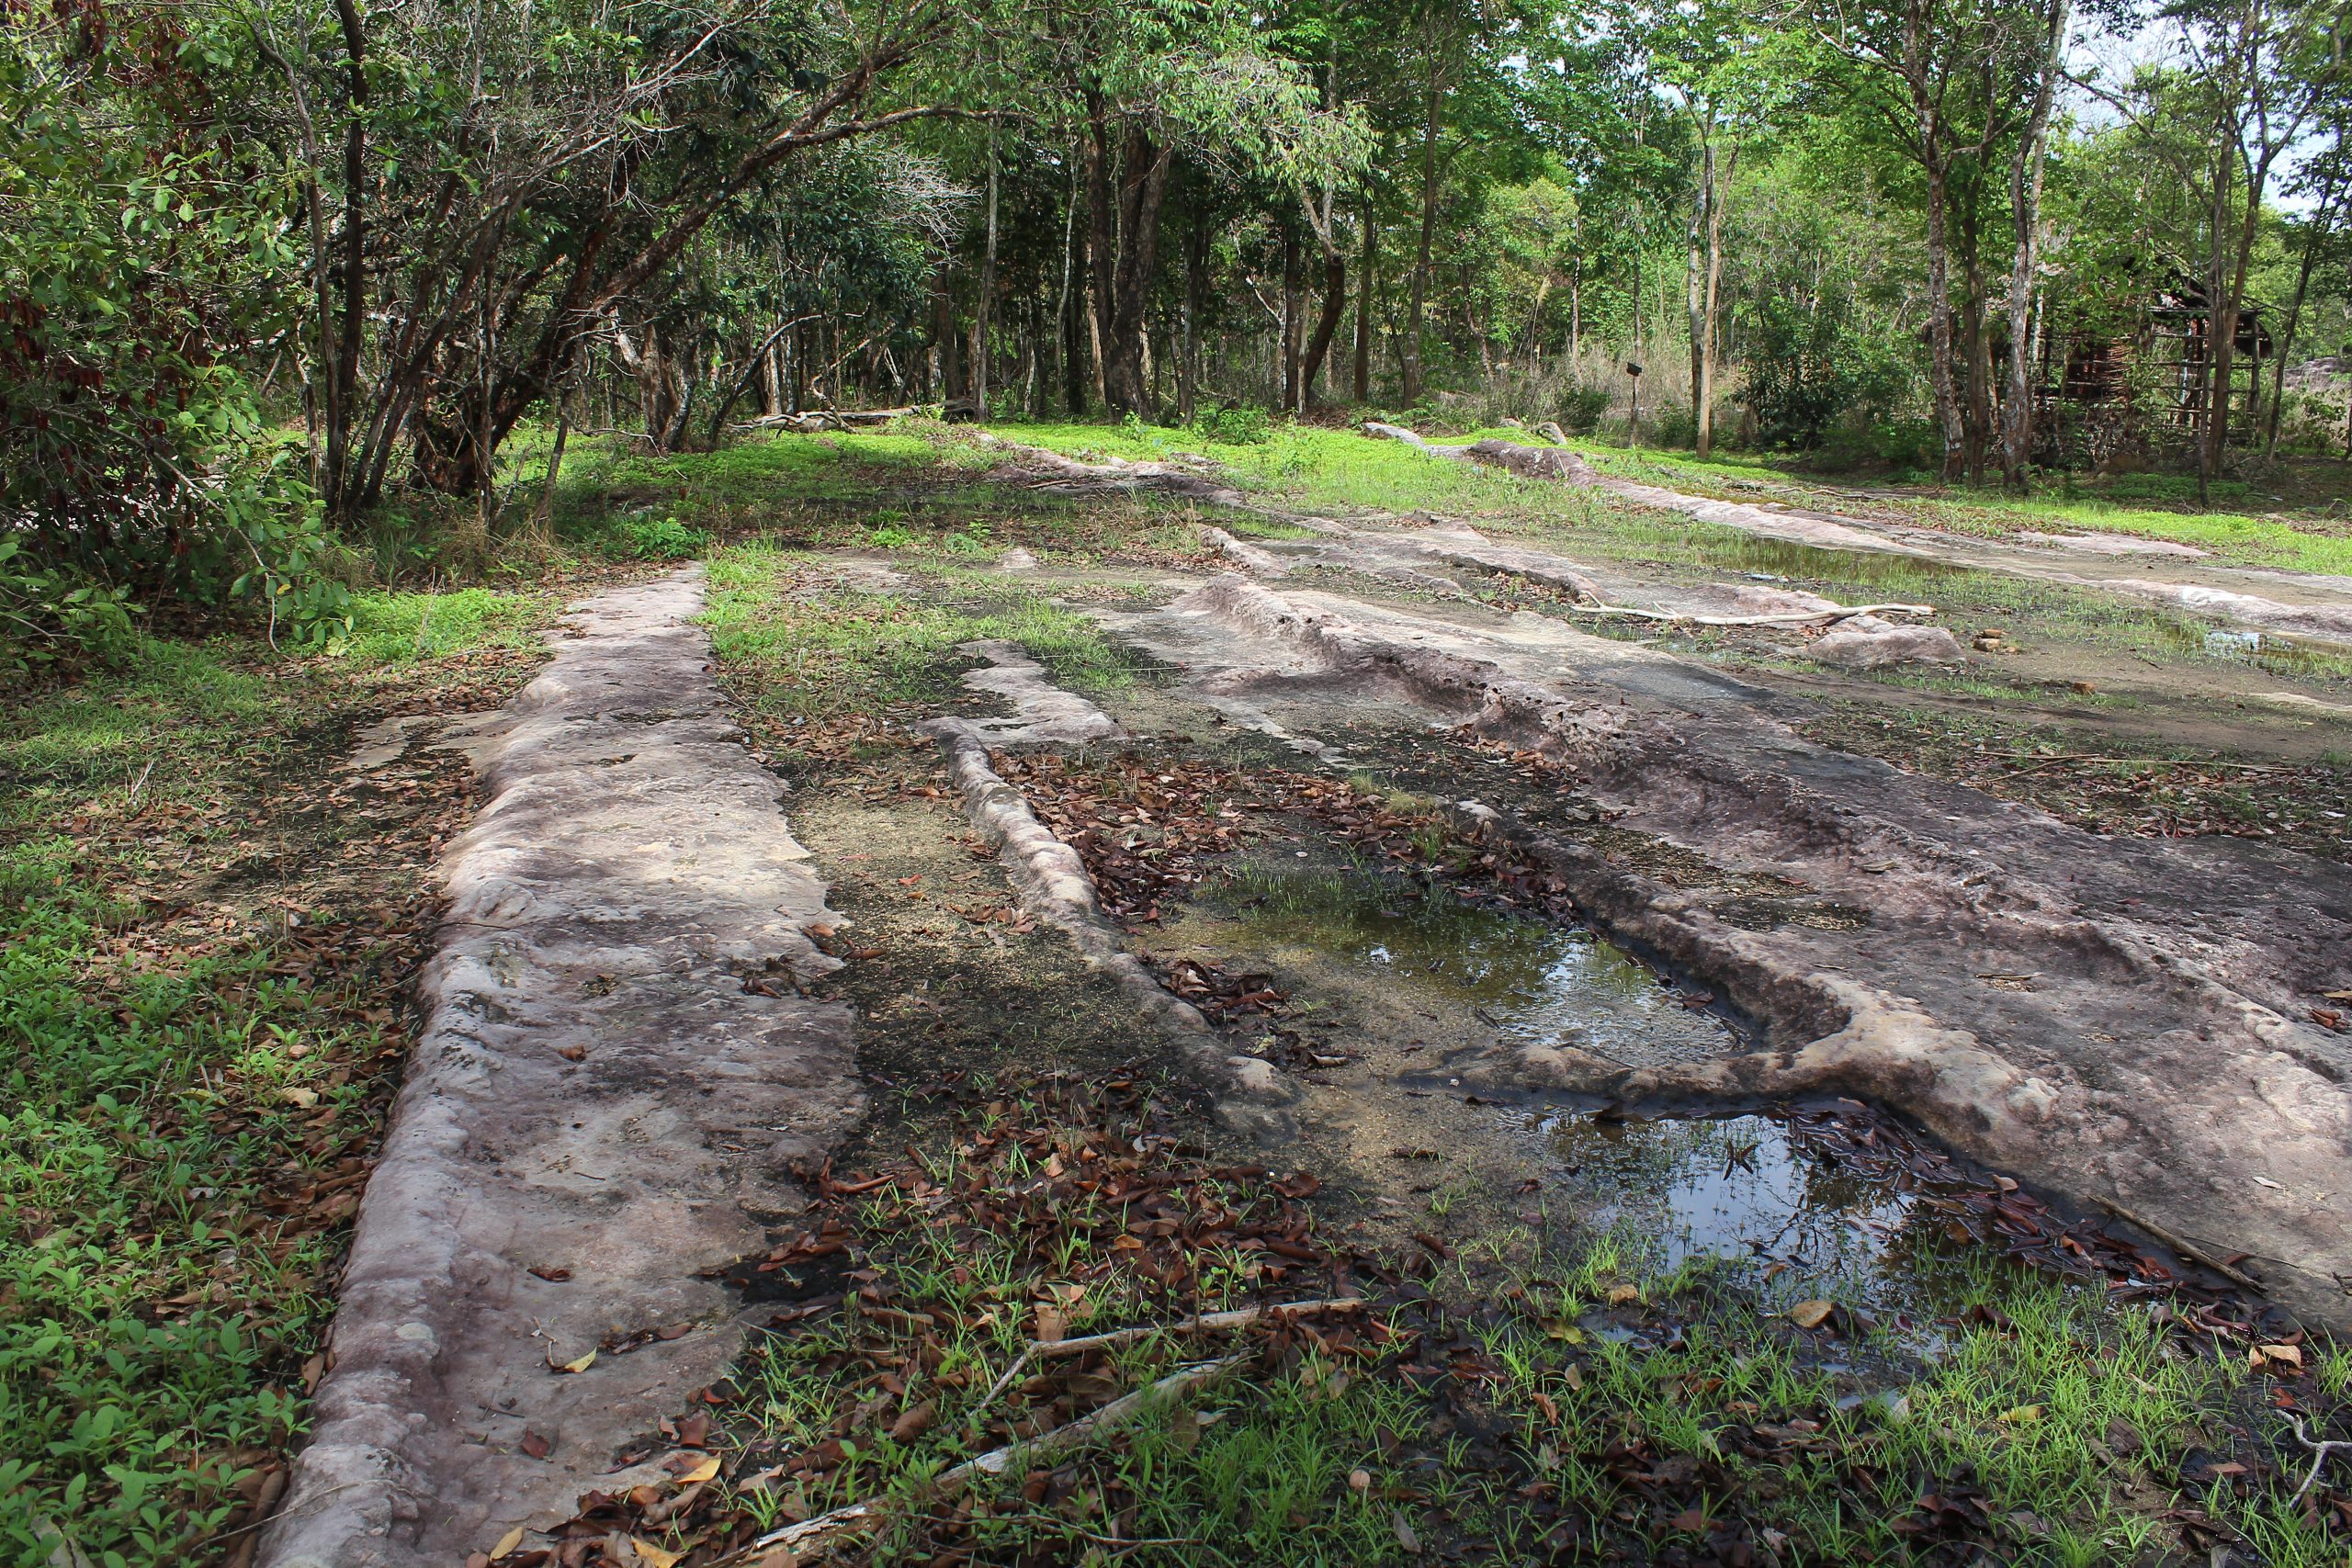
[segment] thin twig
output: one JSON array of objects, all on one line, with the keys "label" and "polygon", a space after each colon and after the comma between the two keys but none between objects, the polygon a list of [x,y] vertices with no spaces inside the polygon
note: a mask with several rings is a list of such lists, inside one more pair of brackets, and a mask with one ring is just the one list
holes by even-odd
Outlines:
[{"label": "thin twig", "polygon": [[2267,1293],[2261,1282],[2228,1263],[2210,1255],[2184,1238],[2109,1200],[2099,1198],[2097,1202],[2111,1215],[2146,1233],[2188,1261],[2210,1269],[2245,1288],[2258,1293]]},{"label": "thin twig", "polygon": [[1027,1346],[978,1401],[972,1413],[976,1416],[986,1410],[1029,1363],[1038,1348],[1035,1343]]},{"label": "thin twig", "polygon": [[[1066,1425],[1033,1438],[1018,1440],[941,1472],[930,1483],[934,1492],[960,1487],[979,1476],[1002,1474],[1018,1456],[1054,1451],[1083,1442],[1098,1432],[1121,1425],[1154,1406],[1182,1394],[1222,1375],[1246,1359],[1247,1351],[1183,1368]],[[763,1534],[738,1551],[716,1561],[709,1568],[728,1568],[778,1544],[795,1548],[838,1535],[871,1529],[879,1522],[882,1505],[876,1499],[851,1505]]]},{"label": "thin twig", "polygon": [[2311,1471],[2290,1501],[2290,1511],[2299,1507],[2306,1495],[2316,1483],[2329,1457],[2338,1450],[2352,1452],[2352,1440],[2328,1439],[2315,1442],[2309,1438],[2302,1417],[2290,1417],[2290,1425],[2299,1442],[2314,1455]]},{"label": "thin twig", "polygon": [[1145,1325],[1088,1336],[1035,1344],[1029,1349],[1044,1359],[1077,1354],[1162,1333],[1175,1334],[1220,1331],[1246,1326],[1266,1316],[1283,1317],[1313,1313],[1359,1310],[1364,1303],[1362,1298],[1334,1298],[1236,1309],[1195,1316],[1172,1325]]}]

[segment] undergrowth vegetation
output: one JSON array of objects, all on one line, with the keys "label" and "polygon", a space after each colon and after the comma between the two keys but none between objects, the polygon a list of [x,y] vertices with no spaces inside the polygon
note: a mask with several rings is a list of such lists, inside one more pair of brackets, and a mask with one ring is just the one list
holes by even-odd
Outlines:
[{"label": "undergrowth vegetation", "polygon": [[117,668],[38,686],[0,713],[0,1562],[153,1568],[220,1559],[243,1538],[232,1533],[283,1486],[285,1450],[300,1437],[344,1235],[357,1203],[404,1036],[396,998],[431,923],[423,870],[466,795],[458,759],[416,755],[366,777],[337,772],[350,731],[383,711],[476,704],[511,687],[531,660],[519,645],[546,605],[476,591],[364,598],[344,650],[289,666],[255,642],[136,637]]},{"label": "undergrowth vegetation", "polygon": [[1401,1255],[1350,1240],[1349,1203],[1305,1172],[1216,1162],[1187,1145],[1180,1112],[1133,1075],[1100,1085],[960,1078],[953,1073],[912,1097],[947,1111],[903,1157],[835,1183],[798,1235],[733,1275],[770,1313],[767,1328],[675,1465],[686,1493],[658,1483],[591,1503],[580,1518],[507,1561],[622,1531],[644,1556],[710,1562],[752,1540],[782,1540],[802,1561],[1364,1564],[1428,1561],[1830,1563],[2010,1561],[2086,1565],[2153,1560],[2182,1540],[2243,1542],[2277,1568],[2321,1568],[2342,1558],[2326,1519],[2292,1496],[2301,1469],[2272,1404],[2317,1395],[2341,1357],[2248,1370],[2245,1349],[2163,1303],[2113,1308],[2099,1285],[2031,1276],[1983,1252],[1949,1257],[1956,1311],[1924,1340],[1826,1302],[1763,1313],[1713,1258],[1653,1269],[1640,1236],[1480,1223],[1436,1202]]},{"label": "undergrowth vegetation", "polygon": [[721,662],[759,672],[758,700],[810,719],[920,703],[938,705],[955,697],[955,673],[985,661],[957,650],[967,642],[992,639],[1014,644],[1045,664],[1058,681],[1098,694],[1121,689],[1136,678],[1136,656],[1110,640],[1091,620],[1017,585],[971,582],[947,597],[880,590],[843,578],[818,557],[753,543],[728,549],[711,562],[713,591],[707,617]]}]

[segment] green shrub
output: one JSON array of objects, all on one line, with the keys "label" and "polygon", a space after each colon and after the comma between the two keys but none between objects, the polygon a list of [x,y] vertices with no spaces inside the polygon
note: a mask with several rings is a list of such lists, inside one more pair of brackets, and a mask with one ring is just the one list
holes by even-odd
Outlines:
[{"label": "green shrub", "polygon": [[616,528],[617,553],[640,560],[682,560],[695,558],[709,547],[712,537],[707,532],[685,525],[673,517],[625,519]]},{"label": "green shrub", "polygon": [[128,587],[108,587],[62,572],[36,570],[23,557],[21,540],[0,536],[0,682],[25,675],[37,667],[85,657],[110,663],[132,644],[132,605]]},{"label": "green shrub", "polygon": [[1572,434],[1588,434],[1597,429],[1610,404],[1610,394],[1603,389],[1580,385],[1566,393],[1561,400],[1557,417],[1564,428]]},{"label": "green shrub", "polygon": [[1193,429],[1204,441],[1227,445],[1246,446],[1265,444],[1272,438],[1273,423],[1265,409],[1248,405],[1237,405],[1203,412],[1196,416]]}]

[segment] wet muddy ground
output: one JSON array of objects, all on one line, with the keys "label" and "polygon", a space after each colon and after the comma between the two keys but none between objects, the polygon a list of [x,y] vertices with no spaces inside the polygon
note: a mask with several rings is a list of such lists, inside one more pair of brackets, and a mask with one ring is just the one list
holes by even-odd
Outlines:
[{"label": "wet muddy ground", "polygon": [[[1875,919],[1868,894],[1631,823],[1558,758],[1521,750],[1392,680],[1329,681],[1312,656],[1233,681],[1238,634],[1170,608],[1232,563],[1197,540],[1199,512],[1117,500],[1125,528],[1042,502],[1033,528],[983,491],[989,528],[903,482],[890,511],[916,543],[876,549],[840,502],[785,555],[755,549],[717,615],[722,675],[842,917],[814,995],[850,1003],[871,1112],[817,1179],[820,1204],[735,1277],[769,1337],[690,1426],[644,1441],[723,1456],[716,1477],[605,1499],[501,1562],[583,1562],[621,1536],[655,1562],[723,1562],[787,1530],[796,1553],[923,1562],[2335,1562],[2352,1524],[2342,1476],[2302,1491],[2299,1438],[2346,1425],[2346,1356],[2212,1257],[1957,1156],[1884,1107],[1831,1093],[1637,1105],[1497,1074],[1495,1061],[1560,1049],[1633,1071],[1700,1069],[1788,1042],[1783,1021],[1742,1010],[1737,987],[1614,922],[1484,829],[1493,818],[1561,836],[1738,931],[1850,937]],[[1213,510],[1235,536],[1300,557],[1284,588],[1427,638],[1502,636],[1532,667],[1555,637],[1599,636],[1626,693],[1767,716],[1826,743],[2015,792],[2058,755],[2080,820],[2120,822],[2167,788],[2164,831],[2272,837],[2329,857],[2351,854],[2340,793],[2352,732],[2352,659],[1971,569],[1628,524],[1571,536],[1612,600],[1706,578],[1864,600],[1930,596],[1965,637],[1997,625],[2002,646],[1957,669],[1852,674],[1809,663],[1803,631],[1591,622],[1529,577],[1459,569],[1415,580],[1308,560],[1299,527]],[[1049,919],[969,818],[919,719],[1010,713],[956,679],[987,660],[954,646],[1020,624],[1012,636],[1118,726],[1114,738],[1001,747],[994,769],[1081,859],[1125,946],[1235,1055],[1269,1064],[1290,1097],[1274,1143],[1219,1125],[1219,1095]],[[941,1464],[1057,1430],[1189,1360],[1180,1339],[1153,1334],[1046,1365],[1038,1348],[1071,1334],[1160,1328],[1218,1307],[1324,1298],[1376,1303],[1250,1329],[1213,1377],[1084,1453],[1041,1449],[996,1483],[921,1484]],[[2077,761],[2128,761],[2123,799]],[[888,1495],[898,1511],[836,1523],[834,1510]],[[836,630],[878,618],[903,627],[897,645]],[[1558,550],[1571,536],[1544,521],[1519,540]],[[2036,976],[1993,972],[1992,991],[2032,992]]]}]

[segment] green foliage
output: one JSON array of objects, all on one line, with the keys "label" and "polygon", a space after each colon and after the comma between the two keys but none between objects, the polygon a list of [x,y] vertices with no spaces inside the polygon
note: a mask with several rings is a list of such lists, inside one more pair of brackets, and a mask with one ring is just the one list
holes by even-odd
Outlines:
[{"label": "green foliage", "polygon": [[688,526],[673,515],[653,519],[625,519],[614,525],[609,547],[617,554],[639,560],[681,560],[694,558],[708,548],[712,536],[702,530]]},{"label": "green foliage", "polygon": [[1747,395],[1765,445],[1800,450],[1821,448],[1839,422],[1883,420],[1897,411],[1917,379],[1914,360],[1905,347],[1860,330],[1847,298],[1813,305],[1782,297],[1761,300],[1749,325],[1755,340]]},{"label": "green foliage", "polygon": [[131,604],[128,588],[108,588],[62,571],[37,570],[24,558],[21,539],[0,536],[0,684],[42,667],[85,656],[109,662],[120,656],[133,641]]},{"label": "green foliage", "polygon": [[1566,391],[1560,399],[1558,419],[1565,430],[1576,434],[1589,434],[1597,429],[1610,404],[1610,394],[1602,388],[1580,385]]},{"label": "green foliage", "polygon": [[[0,1561],[47,1562],[62,1530],[90,1561],[159,1567],[186,1562],[235,1505],[232,1448],[284,1442],[300,1421],[295,1400],[273,1378],[291,1348],[307,1348],[323,1303],[275,1290],[288,1257],[271,1252],[269,1227],[220,1221],[254,1201],[269,1161],[283,1157],[292,1107],[260,1111],[254,1132],[225,1142],[212,1126],[229,1075],[275,1087],[302,1076],[297,1058],[315,1049],[311,1001],[300,987],[266,977],[270,951],[254,944],[140,969],[98,955],[107,928],[131,915],[77,881],[60,845],[38,843],[0,852],[0,1050],[10,1063],[0,1089],[0,1429],[8,1435],[0,1467]],[[251,1007],[223,1007],[224,995],[243,992]]]},{"label": "green foliage", "polygon": [[1256,446],[1265,444],[1272,435],[1272,420],[1264,409],[1252,405],[1233,405],[1202,412],[1194,421],[1193,429],[1204,442],[1235,446]]},{"label": "green foliage", "polygon": [[274,640],[315,647],[346,625],[348,598],[318,567],[320,534],[295,446],[265,420],[246,375],[245,346],[281,325],[290,299],[277,285],[293,257],[277,187],[251,177],[255,147],[217,115],[246,89],[227,18],[164,8],[96,7],[82,21],[12,8],[0,22],[0,514],[16,531],[25,559],[6,594],[31,610],[0,626],[0,665],[30,663],[43,643],[102,644],[118,637],[129,596],[170,595],[213,606],[243,594],[260,600]]}]

